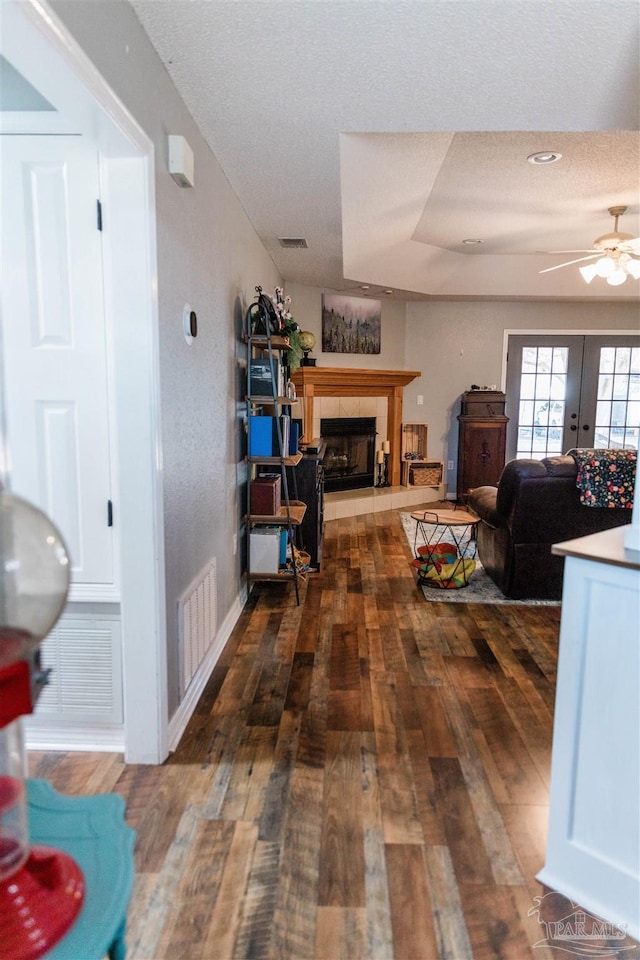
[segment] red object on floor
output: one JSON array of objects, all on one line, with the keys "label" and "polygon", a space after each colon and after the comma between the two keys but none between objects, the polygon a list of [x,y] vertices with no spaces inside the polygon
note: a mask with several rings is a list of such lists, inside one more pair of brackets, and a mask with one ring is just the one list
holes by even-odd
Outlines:
[{"label": "red object on floor", "polygon": [[83,874],[73,859],[64,852],[45,846],[33,846],[25,863],[19,870],[0,883],[0,960],[35,960],[51,949],[71,927],[83,904],[85,889]]}]

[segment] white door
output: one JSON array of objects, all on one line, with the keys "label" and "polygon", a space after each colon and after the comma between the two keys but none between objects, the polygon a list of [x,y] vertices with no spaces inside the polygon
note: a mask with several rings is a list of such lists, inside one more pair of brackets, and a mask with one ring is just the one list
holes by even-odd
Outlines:
[{"label": "white door", "polygon": [[13,491],[40,506],[61,529],[72,559],[72,599],[115,599],[113,527],[109,526],[111,493],[107,353],[105,335],[101,239],[97,218],[99,191],[98,153],[80,136],[6,136],[2,138],[2,321],[4,346],[6,411]]}]

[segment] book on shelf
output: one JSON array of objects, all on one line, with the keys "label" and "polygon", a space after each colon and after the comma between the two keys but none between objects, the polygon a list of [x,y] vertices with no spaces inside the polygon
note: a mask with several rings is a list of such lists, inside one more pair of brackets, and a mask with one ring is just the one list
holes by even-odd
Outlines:
[{"label": "book on shelf", "polygon": [[250,359],[249,378],[249,394],[253,396],[286,396],[285,371],[284,367],[277,358],[264,357]]},{"label": "book on shelf", "polygon": [[289,442],[288,449],[289,455],[296,455],[299,451],[300,428],[299,423],[293,420],[290,422],[289,433]]},{"label": "book on shelf", "polygon": [[250,514],[254,515],[277,516],[279,511],[281,502],[281,474],[260,474],[250,482]]},{"label": "book on shelf", "polygon": [[[290,416],[284,415],[277,417],[256,415],[249,417],[249,457],[277,457],[289,455],[290,435]],[[279,425],[282,438],[282,447],[280,447],[278,427]]]}]

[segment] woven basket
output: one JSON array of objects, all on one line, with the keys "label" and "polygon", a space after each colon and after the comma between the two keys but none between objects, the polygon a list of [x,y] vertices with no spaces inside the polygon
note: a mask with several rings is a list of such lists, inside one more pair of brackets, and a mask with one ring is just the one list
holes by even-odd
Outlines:
[{"label": "woven basket", "polygon": [[439,464],[438,466],[415,466],[410,468],[410,484],[416,486],[438,486],[442,481],[442,469]]}]

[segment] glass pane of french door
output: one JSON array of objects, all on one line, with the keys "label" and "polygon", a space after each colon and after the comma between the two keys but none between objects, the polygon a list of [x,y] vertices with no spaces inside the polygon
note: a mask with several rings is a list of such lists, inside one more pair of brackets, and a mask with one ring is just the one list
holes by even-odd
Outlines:
[{"label": "glass pane of french door", "polygon": [[510,418],[507,431],[507,459],[520,458],[540,459],[559,454],[576,447],[589,448],[638,449],[640,430],[640,336],[631,334],[618,336],[509,336],[507,363],[506,415]]},{"label": "glass pane of french door", "polygon": [[638,449],[640,429],[640,337],[620,338],[614,337],[586,342],[583,384],[583,399],[585,410],[591,411],[593,428],[588,431],[591,441],[588,445],[598,448],[627,449]]},{"label": "glass pane of french door", "polygon": [[579,336],[557,337],[515,336],[509,338],[507,372],[507,393],[506,414],[510,418],[507,430],[507,459],[521,458],[538,459],[560,454],[577,445],[581,373],[585,338]]},{"label": "glass pane of french door", "polygon": [[522,352],[522,369],[520,381],[520,396],[516,457],[529,457],[544,450],[545,455],[552,452],[561,452],[562,426],[564,422],[567,385],[568,347],[546,347],[526,346]]}]

